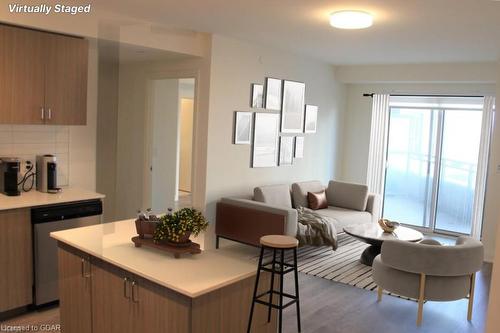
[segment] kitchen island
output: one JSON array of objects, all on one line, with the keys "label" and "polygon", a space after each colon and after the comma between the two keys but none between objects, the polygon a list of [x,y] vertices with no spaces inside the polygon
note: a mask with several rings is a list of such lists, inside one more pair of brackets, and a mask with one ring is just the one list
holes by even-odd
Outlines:
[{"label": "kitchen island", "polygon": [[[151,333],[170,332],[246,332],[255,279],[257,249],[239,244],[221,249],[204,251],[197,255],[186,255],[178,259],[167,253],[152,248],[136,248],[130,239],[136,235],[134,220],[99,225],[56,232],[50,235],[59,242],[59,272],[61,324],[63,332],[80,333],[145,332]],[[254,332],[276,332],[276,315],[272,315],[271,322],[267,323],[267,307],[257,306],[252,327]],[[263,291],[268,284],[269,276],[265,275],[261,283]]]}]

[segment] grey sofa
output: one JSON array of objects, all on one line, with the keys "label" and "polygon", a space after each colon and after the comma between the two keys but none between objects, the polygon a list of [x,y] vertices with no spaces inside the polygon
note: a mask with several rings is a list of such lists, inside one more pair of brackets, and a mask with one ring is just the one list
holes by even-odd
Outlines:
[{"label": "grey sofa", "polygon": [[295,237],[297,232],[297,212],[295,208],[308,206],[307,197],[307,192],[318,192],[326,189],[328,208],[315,211],[321,215],[329,217],[337,231],[342,232],[345,226],[355,224],[376,223],[380,214],[380,199],[377,195],[368,193],[368,188],[364,185],[332,181],[326,187],[319,181],[298,182],[291,185],[272,185],[255,187],[253,199],[233,198],[223,198],[217,203],[216,225],[217,247],[219,238],[225,238],[257,246],[261,236],[271,234],[281,234]]},{"label": "grey sofa", "polygon": [[483,246],[481,242],[469,237],[462,236],[457,239],[455,246],[443,246],[434,240],[424,240],[419,243],[406,242],[397,240],[388,240],[383,243],[380,255],[376,257],[373,263],[373,278],[378,287],[378,299],[381,300],[383,289],[399,295],[418,299],[417,325],[421,325],[424,300],[437,301],[449,301],[469,297],[468,320],[471,321],[474,292],[475,273],[481,269],[483,262]]}]

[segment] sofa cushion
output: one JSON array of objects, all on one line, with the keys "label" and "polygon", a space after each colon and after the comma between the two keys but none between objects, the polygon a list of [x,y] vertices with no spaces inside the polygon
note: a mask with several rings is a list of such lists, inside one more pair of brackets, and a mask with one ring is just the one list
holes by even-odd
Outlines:
[{"label": "sofa cushion", "polygon": [[254,188],[254,200],[256,201],[265,203],[274,206],[281,207],[292,208],[290,189],[288,185],[269,185],[267,186],[262,186]]},{"label": "sofa cushion", "polygon": [[340,182],[336,181],[330,181],[327,190],[326,194],[329,206],[333,206],[338,207],[360,211],[364,211],[366,210],[368,195],[368,187],[365,185],[349,183]]},{"label": "sofa cushion", "polygon": [[323,209],[328,208],[328,204],[327,202],[325,190],[323,190],[323,191],[315,193],[316,192],[308,192],[307,196],[308,200],[308,207],[313,210]]},{"label": "sofa cushion", "polygon": [[302,207],[308,207],[308,192],[313,192],[317,193],[325,189],[325,188],[320,181],[308,181],[304,182],[298,182],[292,184],[292,191],[293,203],[295,208]]},{"label": "sofa cushion", "polygon": [[371,218],[372,218],[371,214],[367,212],[363,212],[337,207],[329,206],[328,208],[315,211],[317,213],[325,217],[329,218],[334,225],[338,233],[343,232],[343,227],[359,224],[364,224],[372,222]]}]

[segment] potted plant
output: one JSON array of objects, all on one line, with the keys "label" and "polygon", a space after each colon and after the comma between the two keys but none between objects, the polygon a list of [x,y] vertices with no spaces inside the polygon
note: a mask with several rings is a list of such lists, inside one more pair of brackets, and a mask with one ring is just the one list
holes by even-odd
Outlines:
[{"label": "potted plant", "polygon": [[191,235],[197,236],[208,227],[208,223],[202,213],[192,208],[184,208],[173,213],[170,213],[160,217],[160,223],[156,228],[154,235],[155,242],[162,243],[167,243],[174,246],[189,246],[191,243],[189,239]]}]

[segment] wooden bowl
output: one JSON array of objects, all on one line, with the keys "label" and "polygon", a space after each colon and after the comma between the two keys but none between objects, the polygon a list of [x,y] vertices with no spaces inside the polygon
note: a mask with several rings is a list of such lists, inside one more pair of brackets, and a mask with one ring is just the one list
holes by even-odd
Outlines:
[{"label": "wooden bowl", "polygon": [[387,233],[391,233],[400,225],[399,223],[395,221],[391,221],[386,219],[380,219],[378,222],[383,231]]}]

